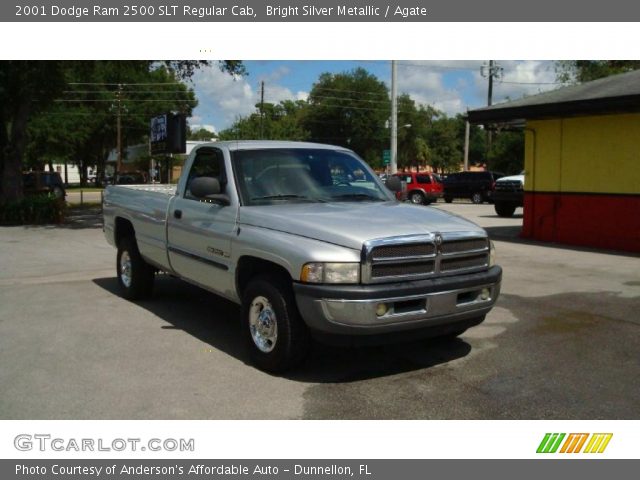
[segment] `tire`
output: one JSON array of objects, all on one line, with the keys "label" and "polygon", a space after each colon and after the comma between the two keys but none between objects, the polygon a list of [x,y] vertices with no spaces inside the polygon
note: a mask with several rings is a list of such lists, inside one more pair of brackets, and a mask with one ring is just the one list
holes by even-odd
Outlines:
[{"label": "tire", "polygon": [[118,283],[123,297],[129,300],[137,300],[148,298],[152,293],[155,274],[154,268],[147,264],[141,256],[134,237],[125,237],[119,242],[116,265]]},{"label": "tire", "polygon": [[512,217],[514,213],[516,208],[513,204],[507,203],[495,203],[494,207],[496,212],[498,216],[503,217]]},{"label": "tire", "polygon": [[472,194],[471,199],[472,203],[477,204],[482,204],[484,199],[482,193],[478,192],[476,192]]},{"label": "tire", "polygon": [[259,369],[274,373],[286,371],[301,363],[307,353],[310,340],[310,336],[307,328],[298,311],[290,282],[281,276],[268,274],[258,276],[251,280],[243,294],[242,303],[242,323],[243,335],[251,361]]},{"label": "tire", "polygon": [[425,203],[425,195],[420,192],[413,192],[409,195],[409,199],[411,203],[417,205],[421,205]]},{"label": "tire", "polygon": [[52,190],[52,193],[56,199],[64,199],[65,195],[65,193],[63,189],[59,186],[54,186]]},{"label": "tire", "polygon": [[453,198],[448,196],[444,196],[444,201],[447,203],[452,203],[453,199]]}]

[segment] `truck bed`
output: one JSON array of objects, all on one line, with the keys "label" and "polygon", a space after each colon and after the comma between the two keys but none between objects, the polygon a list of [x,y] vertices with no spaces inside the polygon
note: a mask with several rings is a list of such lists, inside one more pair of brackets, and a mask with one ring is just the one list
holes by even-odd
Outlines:
[{"label": "truck bed", "polygon": [[168,267],[168,261],[166,247],[166,217],[169,203],[177,188],[175,184],[142,184],[138,185],[120,185],[108,186],[105,191],[104,200],[104,225],[107,238],[113,238],[116,216],[130,220],[135,227],[135,233],[140,251],[147,260],[160,267]]}]

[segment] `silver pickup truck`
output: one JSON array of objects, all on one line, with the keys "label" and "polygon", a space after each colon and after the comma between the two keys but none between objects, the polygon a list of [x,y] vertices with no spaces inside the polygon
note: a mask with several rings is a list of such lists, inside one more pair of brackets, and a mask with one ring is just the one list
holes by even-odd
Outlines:
[{"label": "silver pickup truck", "polygon": [[253,363],[266,371],[284,371],[304,358],[311,337],[335,343],[376,343],[423,336],[455,336],[482,322],[498,298],[502,272],[494,263],[494,247],[483,229],[463,218],[432,208],[399,203],[391,190],[401,188],[395,176],[385,186],[363,160],[346,148],[308,143],[271,141],[237,141],[202,144],[190,154],[177,185],[108,186],[104,198],[104,228],[107,241],[117,248],[117,276],[124,298],[139,299],[150,296],[156,273],[165,272],[206,289],[241,305],[243,332]]}]

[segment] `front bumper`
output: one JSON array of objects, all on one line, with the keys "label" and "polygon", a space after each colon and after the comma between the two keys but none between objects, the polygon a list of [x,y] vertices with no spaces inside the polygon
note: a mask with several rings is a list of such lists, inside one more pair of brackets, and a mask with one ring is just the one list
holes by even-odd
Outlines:
[{"label": "front bumper", "polygon": [[498,202],[506,202],[514,204],[521,206],[523,205],[524,193],[521,191],[494,191],[493,197],[494,203]]},{"label": "front bumper", "polygon": [[[423,280],[388,284],[366,285],[315,285],[295,283],[294,290],[298,307],[303,318],[312,331],[324,334],[351,335],[372,335],[429,328],[458,323],[463,324],[486,315],[494,305],[500,293],[502,270],[498,265],[484,272]],[[376,310],[382,302],[389,308],[385,315],[377,315]]]}]

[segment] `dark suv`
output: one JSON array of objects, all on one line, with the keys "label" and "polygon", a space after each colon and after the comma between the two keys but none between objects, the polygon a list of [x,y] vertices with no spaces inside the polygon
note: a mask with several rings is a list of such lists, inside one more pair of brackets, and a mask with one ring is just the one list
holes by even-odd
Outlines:
[{"label": "dark suv", "polygon": [[462,172],[450,174],[444,179],[444,192],[443,197],[447,203],[451,203],[454,198],[470,198],[473,203],[478,204],[485,202],[492,202],[492,196],[495,189],[495,181],[505,175],[496,172],[482,171],[477,172]]},{"label": "dark suv", "polygon": [[52,193],[57,199],[64,199],[66,195],[64,185],[58,172],[34,171],[23,173],[23,179],[24,193],[28,195],[43,193]]}]

